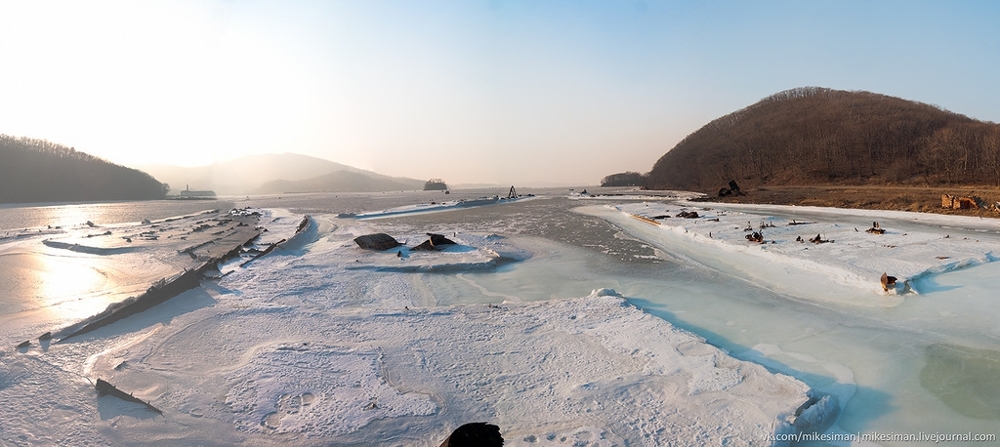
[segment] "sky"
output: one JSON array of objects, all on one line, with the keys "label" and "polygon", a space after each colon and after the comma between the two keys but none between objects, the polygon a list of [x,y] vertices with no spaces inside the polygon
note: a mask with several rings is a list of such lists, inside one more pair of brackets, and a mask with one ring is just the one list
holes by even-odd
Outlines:
[{"label": "sky", "polygon": [[48,140],[128,166],[156,163],[196,166],[258,153],[296,152],[394,176],[443,179],[450,184],[593,185],[606,175],[627,171],[647,172],[659,157],[707,122],[783,90],[806,86],[870,91],[931,104],[981,120],[1000,122],[1000,1],[842,0],[832,1],[509,1],[505,0],[423,1],[141,1],[0,1],[0,133]]}]

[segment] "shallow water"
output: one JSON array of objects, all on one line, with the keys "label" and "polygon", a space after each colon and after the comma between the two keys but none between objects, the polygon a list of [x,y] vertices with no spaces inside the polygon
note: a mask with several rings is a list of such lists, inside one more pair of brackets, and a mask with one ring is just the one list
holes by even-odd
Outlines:
[{"label": "shallow water", "polygon": [[69,227],[82,225],[89,221],[99,225],[104,225],[139,222],[144,219],[157,220],[177,216],[192,214],[206,210],[218,209],[225,211],[233,208],[233,201],[221,199],[219,200],[199,201],[168,200],[128,202],[51,204],[22,205],[8,204],[0,205],[0,237],[5,232],[28,228],[51,227]]}]

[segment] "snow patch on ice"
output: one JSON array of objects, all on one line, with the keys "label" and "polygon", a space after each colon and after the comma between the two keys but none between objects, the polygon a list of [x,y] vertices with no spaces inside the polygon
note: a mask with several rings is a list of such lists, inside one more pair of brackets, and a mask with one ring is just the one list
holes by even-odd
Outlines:
[{"label": "snow patch on ice", "polygon": [[416,393],[401,393],[390,384],[382,372],[382,354],[378,348],[346,348],[301,344],[296,346],[278,345],[262,351],[227,378],[231,388],[226,403],[234,410],[235,424],[239,429],[247,431],[286,433],[297,432],[319,437],[352,433],[376,419],[431,415],[438,411],[438,407],[428,396]]},{"label": "snow patch on ice", "polygon": [[[889,307],[901,304],[903,293],[920,292],[919,281],[931,276],[997,260],[995,243],[982,243],[976,238],[953,236],[940,227],[945,222],[970,224],[964,220],[932,219],[934,226],[894,221],[882,224],[885,234],[873,234],[863,231],[873,225],[871,219],[879,220],[877,212],[855,216],[856,210],[817,209],[805,220],[770,213],[783,210],[794,217],[798,207],[767,207],[741,206],[738,211],[696,207],[691,203],[640,202],[580,208],[576,211],[602,217],[626,229],[641,239],[714,268],[721,268],[757,283],[801,298],[859,305]],[[878,278],[884,273],[897,277],[897,285],[884,292]],[[886,212],[896,220],[909,217],[914,221],[928,219],[925,215]],[[698,211],[699,217],[691,219],[671,217],[681,211]],[[763,235],[763,243],[749,242],[745,236],[756,231]],[[818,235],[828,243],[815,244],[808,241]]]}]

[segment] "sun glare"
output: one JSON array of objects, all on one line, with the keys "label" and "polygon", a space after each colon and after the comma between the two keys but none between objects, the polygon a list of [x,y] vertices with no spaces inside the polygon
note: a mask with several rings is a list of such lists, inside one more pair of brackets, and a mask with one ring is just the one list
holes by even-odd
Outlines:
[{"label": "sun glare", "polygon": [[[33,281],[37,284],[37,295],[40,301],[47,306],[55,306],[63,310],[72,312],[81,307],[78,303],[89,302],[86,298],[102,295],[108,279],[96,265],[93,259],[84,259],[54,255],[36,255]],[[87,314],[93,313],[92,307]]]},{"label": "sun glare", "polygon": [[40,312],[49,314],[59,320],[78,320],[99,312],[109,304],[108,298],[104,292],[108,284],[108,279],[101,271],[99,262],[95,263],[93,259],[44,253],[0,253],[0,267],[5,273],[0,285],[0,289],[5,293],[2,303],[6,306],[11,306],[7,311],[13,315],[22,312]]}]

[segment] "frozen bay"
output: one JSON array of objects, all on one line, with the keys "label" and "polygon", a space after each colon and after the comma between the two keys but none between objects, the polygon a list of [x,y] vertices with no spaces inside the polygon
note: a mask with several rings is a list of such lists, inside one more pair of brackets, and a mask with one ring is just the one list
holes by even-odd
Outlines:
[{"label": "frozen bay", "polygon": [[[364,222],[337,218],[337,213],[382,210],[435,196],[401,194],[390,198],[303,196],[252,198],[235,204],[276,210],[268,224],[271,241],[291,235],[302,214],[315,218],[309,235],[227,276],[177,297],[167,306],[102,329],[82,341],[3,353],[0,392],[10,405],[0,436],[14,444],[43,444],[30,436],[50,432],[50,441],[170,444],[297,443],[305,445],[372,442],[372,434],[396,433],[390,443],[431,446],[466,416],[500,423],[510,445],[557,445],[574,442],[609,445],[625,443],[699,445],[742,439],[749,445],[768,445],[767,430],[740,425],[762,419],[749,413],[718,417],[735,423],[726,431],[695,438],[696,431],[662,431],[685,426],[673,418],[704,414],[692,403],[714,390],[729,398],[741,392],[714,380],[677,379],[645,370],[668,354],[656,352],[656,341],[670,331],[658,319],[693,333],[741,360],[748,360],[793,377],[834,398],[841,411],[833,432],[988,432],[997,420],[991,377],[996,377],[995,329],[976,307],[990,304],[991,262],[923,277],[922,293],[888,305],[863,306],[791,295],[765,280],[690,255],[680,241],[651,232],[638,220],[573,209],[593,203],[556,195],[526,202]],[[377,229],[416,244],[426,231],[447,234],[465,247],[424,264],[430,268],[399,268],[422,260],[359,252],[351,237]],[[174,411],[160,418],[95,395],[85,378],[115,378],[123,387]],[[417,391],[445,387],[418,369],[420,364],[437,364],[469,387],[449,398]],[[455,332],[490,349],[464,352],[459,344],[449,345],[452,358],[423,346]],[[533,345],[561,348],[552,352],[563,370],[580,373],[568,381],[558,369],[540,370],[539,350],[512,348]],[[4,326],[3,341],[10,346],[37,334],[43,325],[28,323]],[[358,377],[361,392],[332,392],[354,389],[305,365],[338,365],[344,377]],[[620,312],[620,297],[590,295],[598,289],[610,289],[657,318],[642,322],[641,313]],[[982,243],[997,245],[995,229],[962,227],[949,233],[982,235]],[[689,399],[670,398],[668,391],[690,389],[693,383],[716,383]],[[694,357],[717,356],[699,345],[677,342]],[[749,377],[759,374],[752,364],[722,368]],[[741,210],[757,219],[782,215],[780,210]],[[584,366],[572,352],[606,354]],[[583,327],[592,331],[585,336],[547,337]],[[621,338],[609,330],[621,326],[643,335]],[[524,376],[503,376],[505,359]],[[34,235],[8,241],[7,247],[42,238]],[[79,409],[95,410],[97,418],[73,417]],[[388,363],[412,368],[381,371],[377,365]],[[552,395],[572,397],[572,404],[557,405]],[[538,413],[545,424],[532,426],[524,421]],[[525,335],[533,318],[541,335]],[[62,415],[63,428],[54,430],[53,415]],[[955,362],[966,362],[970,367],[955,371]],[[585,313],[603,318],[588,324]],[[376,340],[395,340],[379,349]]]}]

